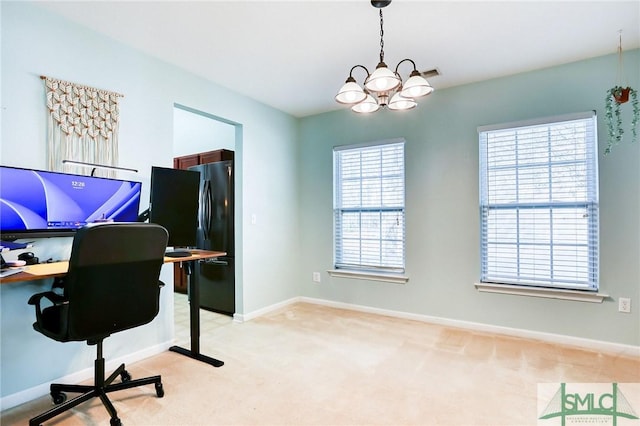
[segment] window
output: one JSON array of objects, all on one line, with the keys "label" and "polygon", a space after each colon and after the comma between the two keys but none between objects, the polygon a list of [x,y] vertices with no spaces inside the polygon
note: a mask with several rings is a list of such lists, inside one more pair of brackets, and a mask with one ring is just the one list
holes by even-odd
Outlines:
[{"label": "window", "polygon": [[405,265],[404,147],[404,140],[395,140],[378,143],[354,146],[334,147],[334,264],[336,269],[344,269],[403,273]]},{"label": "window", "polygon": [[598,290],[598,206],[596,117],[594,112],[537,120],[533,122],[482,127],[478,128],[480,147],[481,278],[482,282],[587,290]]}]

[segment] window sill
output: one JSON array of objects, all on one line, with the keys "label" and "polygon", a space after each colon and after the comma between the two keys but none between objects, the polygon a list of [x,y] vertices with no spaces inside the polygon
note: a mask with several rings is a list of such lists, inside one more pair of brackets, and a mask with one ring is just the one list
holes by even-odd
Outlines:
[{"label": "window sill", "polygon": [[610,296],[604,293],[573,290],[568,290],[548,288],[530,287],[504,284],[482,283],[475,283],[475,287],[481,292],[485,292],[507,294],[559,299],[596,303],[602,303],[604,299]]},{"label": "window sill", "polygon": [[389,282],[399,284],[404,284],[410,279],[406,275],[376,272],[368,272],[348,270],[335,270],[328,270],[329,275],[333,277],[358,279],[376,281]]}]

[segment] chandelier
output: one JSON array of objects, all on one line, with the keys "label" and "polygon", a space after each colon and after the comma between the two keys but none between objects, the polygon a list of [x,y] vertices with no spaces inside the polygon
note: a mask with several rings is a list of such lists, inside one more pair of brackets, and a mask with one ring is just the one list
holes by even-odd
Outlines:
[{"label": "chandelier", "polygon": [[[367,113],[374,112],[385,106],[392,110],[405,110],[413,108],[417,105],[415,98],[425,96],[433,92],[433,88],[417,69],[414,61],[410,59],[403,59],[395,66],[395,72],[391,71],[384,62],[383,17],[382,9],[390,4],[392,0],[385,0],[379,1],[371,0],[372,6],[379,9],[380,23],[380,60],[374,72],[370,74],[367,68],[362,65],[356,65],[351,68],[349,76],[335,98],[338,103],[352,105],[351,110],[358,113]],[[413,70],[404,84],[398,72],[400,65],[406,62],[412,63]],[[358,68],[363,68],[367,75],[364,82],[364,89],[357,83],[353,76],[353,71]],[[437,69],[428,73],[437,75]]]}]

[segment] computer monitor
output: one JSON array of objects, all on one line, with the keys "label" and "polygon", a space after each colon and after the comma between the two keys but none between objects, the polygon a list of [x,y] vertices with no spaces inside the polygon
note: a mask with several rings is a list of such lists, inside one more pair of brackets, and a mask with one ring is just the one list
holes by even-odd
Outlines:
[{"label": "computer monitor", "polygon": [[182,257],[191,255],[189,251],[175,248],[180,247],[195,247],[197,243],[197,235],[199,200],[200,173],[195,171],[152,166],[151,179],[149,213],[149,222],[159,224],[167,230],[169,235],[168,244],[174,250],[167,251],[166,255],[170,257]]},{"label": "computer monitor", "polygon": [[5,166],[0,166],[0,238],[7,241],[23,238],[62,236],[73,236],[77,229],[89,223],[102,221],[135,222],[138,216],[142,184],[140,182]]}]

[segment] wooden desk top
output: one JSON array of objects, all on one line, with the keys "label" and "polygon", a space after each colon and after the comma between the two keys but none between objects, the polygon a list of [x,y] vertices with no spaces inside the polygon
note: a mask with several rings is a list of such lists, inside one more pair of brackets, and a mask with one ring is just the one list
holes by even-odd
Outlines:
[{"label": "wooden desk top", "polygon": [[[0,278],[0,284],[7,284],[15,282],[29,281],[64,276],[68,270],[68,261],[62,261],[60,262],[46,263],[27,266],[25,270],[19,273],[11,275],[6,277]],[[164,263],[174,263],[219,257],[227,254],[225,252],[209,251],[197,249],[189,249],[192,254],[190,257],[164,257]]]}]

